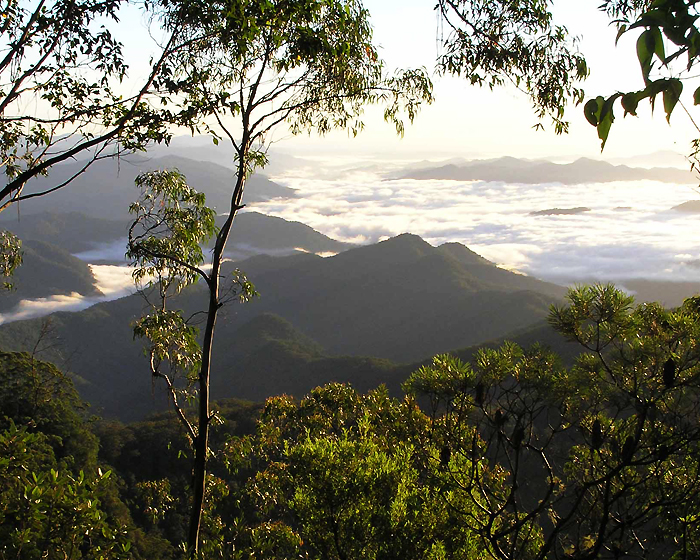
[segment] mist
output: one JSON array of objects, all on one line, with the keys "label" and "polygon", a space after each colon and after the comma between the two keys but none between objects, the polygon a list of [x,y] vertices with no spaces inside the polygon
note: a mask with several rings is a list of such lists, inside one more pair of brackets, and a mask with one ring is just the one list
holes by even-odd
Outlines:
[{"label": "mist", "polygon": [[[345,170],[333,180],[297,176],[277,177],[276,181],[298,190],[298,199],[257,203],[256,210],[286,219],[300,221],[333,238],[354,243],[373,243],[404,232],[418,234],[433,245],[449,242],[459,242],[503,267],[566,285],[579,279],[621,280],[635,278],[674,281],[700,281],[700,270],[691,262],[700,258],[700,223],[696,215],[670,210],[674,205],[700,198],[693,186],[644,181],[597,183],[570,186],[553,183],[532,185],[497,182],[398,179],[388,180],[365,166],[353,174]],[[542,210],[582,208],[588,211],[571,214],[531,215]]]},{"label": "mist", "polygon": [[89,265],[96,280],[96,285],[103,295],[87,297],[75,292],[69,295],[58,295],[42,298],[23,300],[11,311],[0,315],[0,324],[18,320],[35,318],[59,311],[80,311],[98,303],[115,300],[135,292],[134,283],[132,277],[132,268],[124,266],[108,265]]}]

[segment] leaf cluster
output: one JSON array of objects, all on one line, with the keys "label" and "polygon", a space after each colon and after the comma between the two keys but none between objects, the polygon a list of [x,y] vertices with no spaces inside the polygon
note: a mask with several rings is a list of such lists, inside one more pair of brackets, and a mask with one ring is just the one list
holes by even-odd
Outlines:
[{"label": "leaf cluster", "polygon": [[583,99],[583,91],[578,84],[588,76],[588,70],[583,56],[578,53],[565,28],[553,24],[548,2],[539,0],[515,2],[507,0],[439,0],[436,7],[448,31],[442,39],[443,51],[438,60],[438,71],[465,77],[470,83],[491,88],[511,82],[531,98],[536,115],[541,119],[548,115],[552,120],[557,133],[567,132],[569,123],[564,120],[564,111],[569,98],[579,104]]},{"label": "leaf cluster", "polygon": [[[689,73],[696,64],[700,53],[700,33],[696,24],[699,16],[695,1],[677,0],[629,1],[617,2],[608,0],[600,7],[613,16],[618,29],[617,40],[626,34],[635,30],[642,30],[636,41],[636,52],[645,88],[637,91],[617,92],[606,98],[599,96],[588,101],[584,107],[584,114],[589,123],[597,128],[602,150],[605,146],[614,118],[614,103],[619,99],[625,115],[630,114],[636,116],[639,103],[648,98],[653,111],[657,95],[662,94],[663,108],[668,122],[681,97],[683,90],[683,75]],[[700,104],[700,87],[693,94],[694,105]],[[677,69],[677,63],[684,56],[686,60],[683,67]]]}]

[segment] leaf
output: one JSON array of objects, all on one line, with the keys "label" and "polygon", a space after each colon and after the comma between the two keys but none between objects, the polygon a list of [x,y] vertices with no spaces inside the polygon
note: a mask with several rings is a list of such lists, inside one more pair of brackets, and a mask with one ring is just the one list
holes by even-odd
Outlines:
[{"label": "leaf", "polygon": [[589,100],[584,106],[584,114],[588,122],[593,126],[597,126],[600,113],[604,101],[601,95],[597,98]]},{"label": "leaf", "polygon": [[598,135],[601,142],[601,153],[604,149],[605,145],[607,141],[608,136],[613,120],[612,113],[608,113],[600,122],[597,127]]},{"label": "leaf", "polygon": [[629,30],[641,27],[662,27],[672,25],[672,18],[667,11],[663,9],[655,8],[656,9],[651,9],[642,14],[636,22],[629,26]]},{"label": "leaf", "polygon": [[622,35],[627,31],[627,26],[628,25],[624,24],[618,28],[618,30],[615,41],[615,45],[617,46],[617,44]]},{"label": "leaf", "polygon": [[663,99],[664,109],[666,113],[667,122],[670,124],[670,120],[671,114],[679,99],[683,89],[683,85],[681,81],[677,79],[670,79],[666,88],[663,92]]},{"label": "leaf", "polygon": [[634,116],[637,116],[636,110],[638,106],[639,101],[639,97],[637,92],[631,92],[626,94],[622,96],[621,102],[622,106],[626,113],[628,113]]},{"label": "leaf", "polygon": [[599,138],[601,141],[601,151],[603,151],[608,137],[611,126],[614,120],[613,107],[615,100],[623,95],[620,93],[616,93],[606,100],[604,102],[600,111],[597,128]]},{"label": "leaf", "polygon": [[655,54],[663,61],[665,57],[664,52],[663,40],[659,28],[652,28],[643,32],[639,37],[637,43],[637,54],[645,83],[648,83],[654,54]]},{"label": "leaf", "polygon": [[700,87],[699,87],[695,90],[694,95],[694,105],[699,105],[700,103]]}]

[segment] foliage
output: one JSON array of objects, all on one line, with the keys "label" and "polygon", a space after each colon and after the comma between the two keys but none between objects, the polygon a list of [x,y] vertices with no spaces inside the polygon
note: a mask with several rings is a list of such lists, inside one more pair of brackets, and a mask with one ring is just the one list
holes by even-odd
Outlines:
[{"label": "foliage", "polygon": [[467,531],[455,531],[454,513],[439,497],[442,478],[435,448],[428,454],[419,448],[420,437],[428,427],[427,420],[412,401],[391,399],[383,388],[361,396],[346,385],[332,384],[313,391],[297,404],[287,397],[272,398],[266,403],[256,435],[233,440],[223,455],[242,483],[220,507],[229,510],[223,514],[232,532],[228,546],[233,557],[374,558],[413,558],[482,557],[482,552]]},{"label": "foliage", "polygon": [[7,429],[11,423],[21,426],[28,426],[32,431],[41,432],[46,436],[45,442],[50,445],[57,460],[61,462],[61,469],[68,469],[75,474],[80,470],[96,469],[97,442],[86,424],[86,409],[69,378],[52,364],[37,360],[28,354],[0,352],[0,429]]},{"label": "foliage", "polygon": [[[173,413],[165,413],[144,421],[126,425],[116,422],[101,421],[94,428],[100,440],[100,459],[120,478],[119,497],[128,506],[134,523],[139,529],[130,531],[132,550],[137,549],[143,558],[171,559],[181,557],[180,546],[187,538],[187,527],[191,504],[190,490],[191,478],[191,446],[181,425],[173,421]],[[212,433],[211,448],[222,449],[229,437],[248,435],[254,431],[260,405],[246,402],[232,401],[218,401],[216,405],[225,423]],[[211,515],[206,511],[207,521],[203,526],[204,540],[212,542],[210,550],[219,542],[212,534],[215,524]],[[226,472],[215,455],[213,467],[218,477]],[[214,550],[211,555],[218,556]]]},{"label": "foliage", "polygon": [[197,268],[205,261],[201,245],[206,243],[216,232],[215,213],[205,205],[205,195],[197,192],[187,185],[185,177],[176,170],[145,172],[137,177],[136,184],[141,191],[141,196],[128,210],[136,217],[130,228],[126,256],[134,267],[134,279],[137,283],[149,278],[161,284],[165,292],[172,287],[177,292],[200,278]]},{"label": "foliage", "polygon": [[124,532],[111,526],[95,495],[98,487],[105,482],[111,473],[99,471],[93,475],[80,471],[77,476],[58,467],[51,448],[42,433],[30,433],[26,427],[19,428],[11,422],[9,427],[0,433],[0,557],[27,559],[105,559],[130,558],[130,545]]},{"label": "foliage", "polygon": [[438,59],[438,70],[442,73],[463,76],[472,84],[486,85],[490,88],[509,82],[521,89],[531,98],[536,115],[541,119],[546,116],[551,116],[557,133],[567,132],[568,124],[564,119],[564,110],[569,97],[579,104],[583,99],[583,90],[577,85],[587,77],[588,71],[584,58],[576,51],[564,27],[553,25],[548,1],[530,0],[515,2],[508,0],[439,0],[436,7],[442,18],[442,23],[447,26],[447,34],[440,37],[443,50]]},{"label": "foliage", "polygon": [[668,311],[655,304],[633,307],[631,299],[608,285],[571,290],[567,307],[553,309],[551,322],[561,333],[586,348],[573,368],[564,369],[553,354],[539,347],[525,351],[512,344],[478,353],[472,366],[441,356],[409,378],[407,391],[429,397],[433,437],[445,441],[451,456],[484,457],[489,471],[473,468],[463,481],[464,472],[453,473],[447,500],[463,499],[483,515],[461,517],[464,526],[478,535],[496,558],[555,557],[589,558],[626,556],[651,558],[686,557],[699,546],[688,522],[697,512],[700,435],[698,387],[700,309],[696,299],[690,299],[678,310]]},{"label": "foliage", "polygon": [[0,353],[0,558],[142,558],[138,551],[131,547],[126,532],[133,533],[133,525],[127,510],[116,495],[115,479],[107,469],[102,470],[97,460],[97,438],[92,434],[83,403],[79,399],[70,379],[51,364],[36,360],[27,354]]},{"label": "foliage", "polygon": [[[126,150],[143,149],[147,142],[168,140],[165,124],[173,115],[154,108],[147,101],[167,66],[166,61],[180,46],[172,35],[134,96],[124,98],[118,90],[127,73],[127,64],[123,57],[122,46],[114,37],[110,29],[119,19],[119,10],[133,3],[128,0],[111,0],[104,2],[89,0],[44,0],[37,2],[9,0],[4,3],[0,30],[3,54],[0,63],[0,158],[7,181],[0,190],[0,211],[11,203],[45,193],[22,194],[26,182],[35,176],[47,174],[53,165],[82,154],[89,155],[82,172],[92,161]],[[52,192],[71,182],[72,177],[46,191]]]},{"label": "foliage", "polygon": [[[700,33],[696,24],[699,14],[695,1],[686,0],[623,0],[606,0],[601,7],[613,17],[618,29],[617,39],[634,30],[641,30],[636,43],[636,52],[642,75],[644,87],[638,91],[617,92],[607,97],[599,96],[588,101],[584,107],[584,113],[590,124],[596,127],[604,149],[614,117],[614,105],[619,98],[625,116],[629,114],[636,116],[639,103],[648,98],[653,110],[658,94],[662,95],[663,107],[668,123],[674,110],[681,100],[683,89],[683,78],[689,74],[698,61],[700,50]],[[700,86],[693,92],[693,104],[700,104]],[[698,144],[696,140],[693,155],[697,155]]]},{"label": "foliage", "polygon": [[12,289],[12,284],[9,279],[13,274],[16,268],[21,265],[22,261],[21,241],[15,235],[8,231],[0,231],[0,276],[4,277],[3,285],[4,289],[8,290]]}]

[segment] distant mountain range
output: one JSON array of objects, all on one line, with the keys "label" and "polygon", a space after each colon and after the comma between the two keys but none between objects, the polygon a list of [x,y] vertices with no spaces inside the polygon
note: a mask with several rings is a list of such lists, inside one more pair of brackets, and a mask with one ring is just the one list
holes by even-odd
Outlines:
[{"label": "distant mountain range", "polygon": [[700,213],[700,200],[691,200],[675,206],[671,208],[671,210],[680,212],[689,213]]},{"label": "distant mountain range", "polygon": [[424,168],[406,173],[400,178],[469,181],[475,180],[530,184],[559,183],[570,185],[586,183],[602,183],[618,181],[652,180],[669,183],[690,184],[699,182],[696,174],[676,168],[639,168],[622,165],[613,165],[603,161],[581,158],[572,163],[560,164],[538,160],[526,160],[510,157],[496,159],[471,161],[463,164],[451,164]]},{"label": "distant mountain range", "polygon": [[[406,369],[391,362],[416,362],[439,352],[477,344],[532,325],[547,315],[550,304],[561,299],[565,288],[505,271],[457,243],[433,247],[414,235],[404,235],[373,245],[356,248],[325,259],[309,253],[285,257],[257,256],[234,265],[243,269],[263,295],[249,304],[223,308],[215,341],[213,391],[216,396],[258,399],[284,391],[299,394],[318,384],[334,380],[358,382],[361,389],[390,381],[395,387],[407,376]],[[137,295],[97,305],[82,312],[52,314],[52,350],[44,358],[65,364],[74,372],[81,395],[108,415],[132,420],[166,405],[164,397],[158,397],[154,406],[149,375],[139,342],[134,342],[130,324],[144,312],[145,302]],[[36,343],[42,320],[28,320],[0,326],[0,347],[10,350],[32,348]],[[201,287],[185,291],[177,304],[190,314],[205,305]]]},{"label": "distant mountain range", "polygon": [[[233,170],[211,162],[203,162],[179,156],[169,155],[158,158],[148,158],[141,155],[133,155],[126,158],[101,160],[90,165],[84,173],[80,174],[67,186],[55,192],[31,200],[19,206],[18,211],[22,214],[33,214],[47,211],[62,212],[80,212],[96,218],[117,219],[128,217],[128,206],[139,197],[139,192],[134,183],[136,176],[142,172],[163,169],[177,169],[186,176],[189,185],[207,195],[207,204],[219,213],[228,212],[235,174]],[[255,174],[249,179],[243,201],[248,204],[272,199],[295,197],[295,191],[271,181],[263,175]],[[81,170],[85,163],[78,161],[53,167],[48,177],[39,177],[28,182],[23,194],[42,192],[64,182]],[[18,215],[14,211],[2,213]]]},{"label": "distant mountain range", "polygon": [[78,293],[84,296],[98,296],[102,295],[95,283],[95,279],[88,265],[61,248],[41,241],[30,240],[22,242],[23,262],[11,279],[14,287],[11,291],[0,292],[0,311],[5,312],[16,306],[21,300],[39,298],[57,295],[68,295],[72,293]]},{"label": "distant mountain range", "polygon": [[[33,240],[58,246],[62,250],[73,254],[92,253],[82,258],[91,262],[102,261],[123,261],[130,219],[114,220],[94,218],[78,212],[43,212],[24,216],[20,219],[8,213],[0,223],[0,227],[8,229],[24,241]],[[298,251],[316,253],[336,253],[350,248],[354,245],[334,240],[301,223],[253,212],[242,212],[237,216],[232,229],[229,252],[245,257],[260,253],[288,254]],[[219,216],[218,221],[222,222],[224,218]],[[104,257],[99,256],[101,251],[105,253]]]},{"label": "distant mountain range", "polygon": [[591,209],[587,207],[577,207],[573,208],[552,208],[536,211],[530,212],[530,216],[538,216],[561,215],[573,215],[580,214],[591,211]]}]

